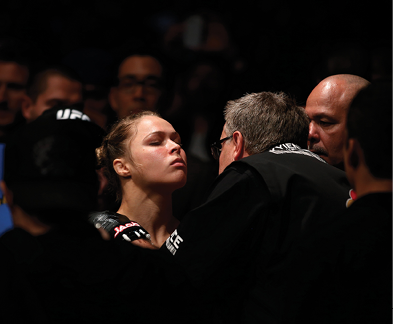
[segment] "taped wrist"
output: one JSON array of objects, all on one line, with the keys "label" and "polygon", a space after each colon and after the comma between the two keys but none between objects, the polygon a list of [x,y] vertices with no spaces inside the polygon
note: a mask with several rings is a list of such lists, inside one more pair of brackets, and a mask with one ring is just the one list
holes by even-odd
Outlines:
[{"label": "taped wrist", "polygon": [[138,223],[134,221],[129,220],[126,216],[116,213],[108,211],[103,211],[101,212],[95,212],[89,214],[89,221],[97,228],[102,228],[107,231],[112,239],[120,240],[124,240],[130,242],[139,239],[146,239],[150,241],[150,234]]}]

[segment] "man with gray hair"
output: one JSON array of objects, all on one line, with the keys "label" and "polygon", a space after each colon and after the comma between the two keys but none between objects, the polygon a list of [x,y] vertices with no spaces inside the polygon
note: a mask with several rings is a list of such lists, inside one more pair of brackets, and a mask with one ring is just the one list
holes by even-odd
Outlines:
[{"label": "man with gray hair", "polygon": [[265,288],[272,276],[288,265],[287,256],[298,239],[334,218],[346,209],[350,188],[343,171],[331,166],[318,156],[306,149],[309,121],[304,109],[296,105],[295,101],[283,93],[262,92],[249,94],[239,99],[228,102],[225,108],[225,123],[220,140],[212,145],[212,153],[219,162],[219,175],[213,184],[204,203],[186,215],[175,232],[167,240],[160,250],[173,258],[185,273],[194,291],[190,297],[198,311],[196,321],[205,322],[220,320],[224,323],[250,323],[277,320],[278,316],[272,303],[273,297],[265,295]]}]

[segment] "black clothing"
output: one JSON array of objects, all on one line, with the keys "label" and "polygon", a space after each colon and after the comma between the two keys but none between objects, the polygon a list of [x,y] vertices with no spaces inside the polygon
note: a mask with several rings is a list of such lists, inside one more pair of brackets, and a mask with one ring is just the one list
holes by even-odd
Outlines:
[{"label": "black clothing", "polygon": [[[0,323],[6,323],[105,323],[155,323],[169,316],[167,310],[172,301],[167,295],[171,293],[171,288],[165,279],[165,269],[171,270],[163,264],[158,251],[139,248],[127,242],[104,241],[98,232],[90,223],[74,223],[67,228],[63,227],[39,236],[33,236],[21,229],[14,229],[4,234],[0,239],[0,274],[2,281],[0,292]],[[181,288],[181,281],[176,285]]]},{"label": "black clothing", "polygon": [[200,321],[219,320],[225,323],[240,323],[245,317],[245,308],[250,322],[263,317],[265,312],[269,313],[269,301],[261,299],[268,273],[277,271],[285,262],[286,258],[295,241],[318,225],[326,222],[345,210],[350,188],[343,171],[328,165],[312,153],[292,144],[285,144],[269,151],[251,156],[232,163],[216,180],[205,203],[187,214],[177,229],[160,249],[172,254],[179,267],[184,268],[192,284],[200,290],[200,299],[195,302],[201,310]]},{"label": "black clothing", "polygon": [[15,116],[15,118],[12,124],[7,125],[3,126],[0,126],[0,137],[0,143],[4,143],[4,144],[8,143],[8,142],[13,134],[26,125],[26,121],[21,112],[22,111],[18,111]]},{"label": "black clothing", "polygon": [[288,268],[277,276],[271,288],[283,292],[278,300],[280,305],[278,312],[282,323],[327,323],[332,324],[357,323],[391,323],[392,285],[392,193],[373,193],[362,197],[355,201],[343,215],[299,242]]},{"label": "black clothing", "polygon": [[205,162],[194,156],[187,153],[187,183],[181,188],[176,190],[172,195],[173,215],[181,221],[184,215],[189,211],[197,207],[202,203],[207,191],[214,180],[218,172],[215,163]]},{"label": "black clothing", "polygon": [[[109,306],[111,301],[109,281],[116,273],[116,253],[108,243],[102,240],[98,231],[88,223],[88,226],[77,226],[73,228],[55,230],[39,236],[33,236],[21,229],[16,228],[4,234],[0,239],[0,253],[2,265],[0,272],[2,278],[7,278],[1,290],[1,301],[2,309],[0,315],[2,323],[22,323],[23,321],[37,323],[69,323],[78,319],[83,320],[91,319],[96,322],[103,323],[102,318],[107,317],[106,310],[114,308]],[[113,267],[108,265],[114,263]]]}]

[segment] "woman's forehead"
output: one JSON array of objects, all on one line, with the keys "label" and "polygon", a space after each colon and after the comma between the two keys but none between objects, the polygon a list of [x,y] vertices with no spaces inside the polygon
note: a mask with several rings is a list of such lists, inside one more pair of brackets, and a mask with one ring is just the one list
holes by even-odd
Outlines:
[{"label": "woman's forehead", "polygon": [[137,125],[137,137],[138,135],[143,136],[145,136],[151,133],[162,132],[167,133],[171,133],[175,132],[173,127],[170,123],[163,119],[159,117],[155,116],[143,116]]}]

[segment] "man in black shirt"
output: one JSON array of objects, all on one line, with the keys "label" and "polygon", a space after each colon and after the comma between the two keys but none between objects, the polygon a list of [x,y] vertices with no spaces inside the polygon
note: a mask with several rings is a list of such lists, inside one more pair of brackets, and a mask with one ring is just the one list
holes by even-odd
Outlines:
[{"label": "man in black shirt", "polygon": [[288,270],[281,273],[273,289],[282,289],[280,313],[281,323],[315,323],[317,318],[319,323],[391,323],[392,287],[392,122],[392,83],[377,82],[362,90],[349,109],[343,151],[346,174],[358,197],[342,216],[333,220],[327,225],[300,241]]},{"label": "man in black shirt", "polygon": [[265,295],[265,288],[274,274],[287,266],[289,253],[297,240],[333,219],[347,208],[350,188],[343,171],[329,165],[318,156],[306,149],[309,122],[304,110],[283,93],[262,92],[247,95],[237,100],[229,101],[225,109],[225,122],[220,141],[212,146],[213,155],[219,159],[219,175],[213,184],[204,203],[186,215],[176,231],[169,237],[161,249],[176,261],[180,269],[184,270],[193,288],[198,290],[199,294],[187,296],[193,306],[189,311],[196,322],[255,323],[274,321],[277,317],[273,296]]},{"label": "man in black shirt", "polygon": [[88,212],[95,209],[97,201],[98,183],[95,150],[101,143],[104,132],[101,128],[90,121],[88,117],[75,107],[61,108],[55,107],[46,111],[35,120],[21,128],[10,137],[5,150],[5,181],[0,185],[12,213],[14,228],[0,236],[0,275],[3,280],[0,291],[0,323],[57,323],[86,322],[103,323],[123,321],[130,317],[119,311],[120,303],[113,296],[121,298],[118,288],[124,286],[132,275],[124,270],[130,268],[122,261],[127,260],[128,254],[124,255],[119,247],[112,242],[103,240],[96,228],[88,222]]},{"label": "man in black shirt", "polygon": [[342,250],[350,251],[346,255],[346,260],[339,259],[340,271],[335,277],[339,277],[339,284],[335,287],[340,298],[337,302],[337,309],[341,310],[345,304],[345,311],[335,319],[335,323],[344,323],[350,320],[359,323],[391,323],[392,289],[392,189],[392,82],[376,81],[360,93],[353,103],[349,111],[347,125],[346,143],[344,147],[344,163],[347,176],[357,194],[357,198],[342,218],[348,220],[344,224],[348,230],[344,237]]}]

